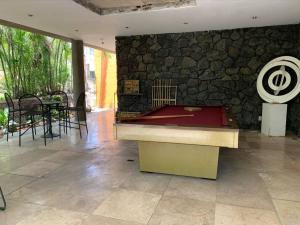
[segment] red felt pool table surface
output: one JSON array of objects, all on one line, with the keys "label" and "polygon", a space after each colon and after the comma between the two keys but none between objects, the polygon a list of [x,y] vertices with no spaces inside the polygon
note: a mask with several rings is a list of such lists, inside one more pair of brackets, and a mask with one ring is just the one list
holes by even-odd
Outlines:
[{"label": "red felt pool table surface", "polygon": [[142,117],[136,121],[130,121],[130,123],[138,124],[155,125],[166,125],[189,126],[194,126],[217,127],[224,127],[228,126],[228,119],[225,110],[223,106],[195,106],[202,109],[199,111],[188,111],[183,108],[190,106],[177,105],[175,106],[164,106],[151,112],[145,114],[142,116],[156,116],[179,115],[188,115],[192,114],[195,116],[189,117],[166,118],[154,119],[143,119]]}]

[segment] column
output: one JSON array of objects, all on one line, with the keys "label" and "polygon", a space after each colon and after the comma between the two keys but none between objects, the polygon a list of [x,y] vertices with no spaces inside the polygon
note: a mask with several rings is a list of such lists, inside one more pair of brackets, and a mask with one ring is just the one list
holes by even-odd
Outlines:
[{"label": "column", "polygon": [[[80,94],[80,93],[85,92],[85,85],[84,66],[84,48],[83,41],[81,40],[72,40],[72,59],[73,79],[73,96],[74,104],[76,104],[77,99]],[[83,119],[85,115],[80,115],[80,119]]]}]

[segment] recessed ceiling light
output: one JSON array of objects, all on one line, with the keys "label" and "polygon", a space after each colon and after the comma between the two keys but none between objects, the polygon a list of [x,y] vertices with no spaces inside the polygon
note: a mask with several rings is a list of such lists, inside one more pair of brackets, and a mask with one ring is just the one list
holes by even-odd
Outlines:
[{"label": "recessed ceiling light", "polygon": [[33,17],[35,15],[31,14],[28,14],[28,17]]},{"label": "recessed ceiling light", "polygon": [[256,16],[252,16],[253,21],[254,20],[258,19],[258,17]]},{"label": "recessed ceiling light", "polygon": [[184,22],[184,25],[190,24],[188,22]]}]

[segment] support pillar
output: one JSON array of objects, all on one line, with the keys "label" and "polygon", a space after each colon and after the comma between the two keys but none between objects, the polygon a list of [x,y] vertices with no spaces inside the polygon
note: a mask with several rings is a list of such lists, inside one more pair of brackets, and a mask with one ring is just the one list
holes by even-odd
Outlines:
[{"label": "support pillar", "polygon": [[[81,40],[72,40],[72,59],[73,79],[73,100],[75,105],[77,103],[76,102],[80,94],[80,93],[85,92],[85,85],[84,66],[84,48],[83,41]],[[80,115],[80,119],[84,119],[85,115]]]}]

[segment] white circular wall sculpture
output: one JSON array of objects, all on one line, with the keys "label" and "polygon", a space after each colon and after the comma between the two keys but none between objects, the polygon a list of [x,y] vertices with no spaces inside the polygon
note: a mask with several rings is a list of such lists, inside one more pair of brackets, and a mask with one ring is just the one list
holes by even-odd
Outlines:
[{"label": "white circular wall sculpture", "polygon": [[289,56],[283,56],[274,59],[267,63],[260,72],[257,79],[257,90],[261,98],[267,102],[272,103],[284,103],[294,98],[300,91],[300,61],[296,58]]}]

